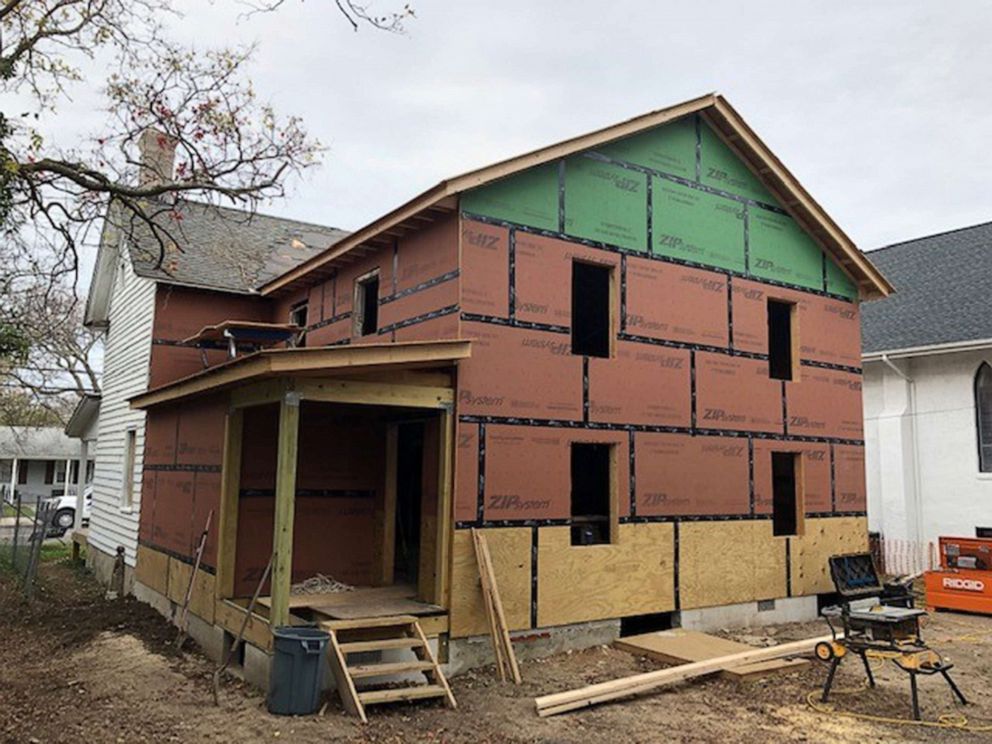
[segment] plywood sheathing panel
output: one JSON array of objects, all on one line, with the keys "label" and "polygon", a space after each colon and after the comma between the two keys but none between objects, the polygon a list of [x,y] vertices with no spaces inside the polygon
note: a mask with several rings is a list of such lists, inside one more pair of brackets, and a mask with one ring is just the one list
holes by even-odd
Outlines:
[{"label": "plywood sheathing panel", "polygon": [[479,463],[479,425],[465,422],[456,422],[455,480],[454,485],[454,521],[459,522],[476,520],[477,515]]},{"label": "plywood sheathing panel", "polygon": [[205,326],[231,319],[270,322],[271,303],[258,297],[211,291],[206,289],[181,287],[173,285],[159,284],[156,291],[155,316],[153,326],[153,338],[177,341],[193,336]]},{"label": "plywood sheathing panel", "polygon": [[353,311],[355,284],[356,280],[373,271],[378,271],[379,281],[379,299],[392,293],[393,273],[393,252],[391,248],[381,248],[359,259],[340,268],[337,277],[335,303],[333,316]]},{"label": "plywood sheathing panel", "polygon": [[798,435],[861,440],[863,436],[862,385],[861,375],[840,371],[806,366],[801,368],[799,382],[786,382],[788,417],[788,429],[790,434]]},{"label": "plywood sheathing panel", "polygon": [[547,527],[539,529],[538,566],[538,627],[544,627],[632,615],[664,612],[674,610],[674,551],[673,525],[666,523],[619,524],[619,541],[613,545],[571,546],[569,527]]},{"label": "plywood sheathing panel", "polygon": [[460,415],[485,415],[553,419],[582,420],[582,357],[571,355],[568,337],[561,334],[498,326],[474,322],[462,323],[462,336],[472,340],[472,356],[459,364],[458,410]]},{"label": "plywood sheathing panel", "polygon": [[619,166],[576,155],[565,162],[565,232],[571,235],[643,252],[647,252],[647,175]]},{"label": "plywood sheathing panel", "polygon": [[723,522],[688,522],[680,524],[679,541],[679,581],[681,608],[688,609],[747,602],[786,596],[786,540],[772,536],[772,524],[770,520],[748,520]]},{"label": "plywood sheathing panel", "polygon": [[836,591],[830,576],[828,560],[831,555],[868,551],[867,522],[866,517],[833,517],[829,518],[806,519],[803,537],[791,537],[791,570],[792,594],[796,596],[830,592]]},{"label": "plywood sheathing panel", "polygon": [[400,292],[412,288],[458,269],[458,217],[454,212],[441,216],[437,221],[398,239],[395,290]]},{"label": "plywood sheathing panel", "polygon": [[755,206],[748,214],[749,242],[749,267],[752,275],[766,279],[824,291],[823,256],[820,246],[789,216]]},{"label": "plywood sheathing panel", "polygon": [[[437,311],[457,305],[459,296],[458,284],[456,279],[450,279],[433,286],[425,288],[381,305],[379,309],[379,327],[384,328]],[[381,336],[371,336],[377,343],[381,343],[382,339]]]},{"label": "plywood sheathing panel", "polygon": [[491,182],[480,188],[469,191],[460,196],[460,206],[464,211],[546,230],[558,230],[558,168],[556,162],[522,171],[504,179]]},{"label": "plywood sheathing panel", "polygon": [[221,465],[224,431],[224,421],[227,408],[227,403],[223,396],[213,395],[182,404],[179,411],[176,462],[186,465]]},{"label": "plywood sheathing panel", "polygon": [[176,452],[179,405],[162,406],[147,414],[145,430],[145,445],[143,461],[145,466],[171,465],[176,464]]},{"label": "plywood sheathing panel", "polygon": [[689,350],[651,346],[625,341],[617,341],[615,358],[589,358],[589,420],[595,422],[640,424],[670,426],[689,426],[691,422],[691,381],[690,354]]},{"label": "plywood sheathing panel", "polygon": [[749,512],[748,461],[748,442],[742,438],[710,437],[694,437],[687,435],[638,432],[635,436],[635,473],[637,512],[638,516],[730,514],[745,514]]},{"label": "plywood sheathing panel", "polygon": [[155,516],[153,528],[152,542],[166,550],[183,555],[192,555],[193,530],[192,524],[194,473],[187,471],[159,471],[156,476]]},{"label": "plywood sheathing panel", "polygon": [[169,578],[169,556],[161,552],[142,545],[137,546],[135,578],[144,585],[163,595],[167,595]]},{"label": "plywood sheathing panel", "polygon": [[861,446],[835,445],[835,483],[836,511],[866,511],[865,453],[865,449]]},{"label": "plywood sheathing panel", "polygon": [[157,471],[145,468],[142,473],[141,490],[141,505],[139,519],[138,539],[142,542],[153,542],[154,532]]},{"label": "plywood sheathing panel", "polygon": [[797,328],[801,359],[816,361],[845,366],[860,367],[860,324],[857,304],[735,278],[732,285],[734,347],[740,350],[764,354],[768,353],[767,301],[773,299],[793,303],[798,306]]},{"label": "plywood sheathing panel", "polygon": [[444,339],[454,339],[460,337],[460,321],[457,313],[449,313],[449,314],[427,320],[396,329],[394,333],[396,342],[415,341],[426,341]]},{"label": "plywood sheathing panel", "polygon": [[743,273],[746,269],[744,234],[744,207],[740,203],[720,195],[712,194],[678,183],[652,176],[652,253]]},{"label": "plywood sheathing panel", "polygon": [[[518,320],[571,327],[572,279],[572,262],[577,260],[618,270],[619,262],[618,255],[567,241],[518,232],[516,236],[515,263],[515,282],[516,316]],[[612,309],[613,318],[619,318],[619,293],[615,293],[615,305]]]},{"label": "plywood sheathing panel", "polygon": [[775,433],[783,433],[781,382],[769,377],[768,365],[765,361],[698,351],[696,355],[696,372],[697,406],[696,426],[705,429],[719,429],[742,430]]},{"label": "plywood sheathing panel", "polygon": [[[494,572],[509,629],[513,631],[530,628],[532,528],[487,528],[484,532],[492,559]],[[480,584],[479,570],[469,530],[456,530],[454,534],[450,616],[450,631],[453,638],[481,635],[489,632]]]},{"label": "plywood sheathing panel", "polygon": [[[215,613],[215,579],[213,575],[201,570],[197,570],[193,586],[190,604],[190,612],[210,624],[214,623]],[[170,557],[169,561],[168,598],[173,602],[181,605],[184,601],[193,569],[192,565]]]},{"label": "plywood sheathing panel", "polygon": [[220,364],[228,360],[227,351],[215,350],[203,350],[191,347],[181,347],[167,343],[153,343],[150,360],[149,388],[154,388],[199,372],[208,367]]},{"label": "plywood sheathing panel", "polygon": [[340,342],[351,337],[353,324],[351,317],[345,318],[328,324],[319,328],[308,331],[306,341],[308,346],[325,346]]},{"label": "plywood sheathing panel", "polygon": [[619,507],[621,516],[629,513],[629,471],[628,438],[625,432],[502,425],[488,425],[486,432],[486,469],[484,518],[488,520],[569,519],[571,512],[570,489],[571,443],[576,442],[614,443],[618,448],[616,482],[620,498]]},{"label": "plywood sheathing panel", "polygon": [[728,345],[727,276],[712,272],[631,257],[627,260],[626,279],[627,283],[626,300],[626,332],[632,335],[722,347]]},{"label": "plywood sheathing panel", "polygon": [[202,558],[203,565],[215,568],[216,564],[221,486],[221,472],[197,472],[195,475],[192,520],[192,532],[193,542],[191,547],[195,550],[210,512],[213,512]]},{"label": "plywood sheathing panel", "polygon": [[505,228],[465,219],[462,226],[461,253],[461,308],[463,312],[502,318],[509,317],[509,264],[508,251],[509,231]]},{"label": "plywood sheathing panel", "polygon": [[830,445],[822,444],[755,439],[753,447],[755,512],[761,514],[771,514],[773,501],[772,487],[771,452],[801,452],[804,459],[803,466],[804,479],[803,484],[804,509],[807,513],[828,512],[832,510],[830,465]]},{"label": "plywood sheathing panel", "polygon": [[274,489],[275,485],[277,447],[276,437],[278,422],[278,406],[270,404],[261,406],[252,406],[244,409],[244,426],[241,463],[240,489]]}]

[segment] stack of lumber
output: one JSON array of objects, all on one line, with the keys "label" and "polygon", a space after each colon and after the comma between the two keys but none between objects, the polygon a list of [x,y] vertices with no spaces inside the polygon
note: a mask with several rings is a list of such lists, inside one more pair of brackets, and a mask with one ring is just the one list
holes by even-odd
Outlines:
[{"label": "stack of lumber", "polygon": [[765,648],[756,648],[743,652],[650,672],[563,692],[536,698],[535,703],[538,714],[544,717],[648,692],[683,681],[719,672],[746,664],[812,653],[817,643],[831,641],[833,637],[829,635]]},{"label": "stack of lumber", "polygon": [[[697,631],[682,629],[673,629],[622,638],[614,642],[614,647],[639,656],[644,656],[666,664],[685,664],[723,657],[752,650],[751,646]],[[750,680],[774,674],[793,672],[809,665],[807,660],[778,658],[766,661],[755,662],[726,669],[720,673],[722,677],[736,681]]]}]

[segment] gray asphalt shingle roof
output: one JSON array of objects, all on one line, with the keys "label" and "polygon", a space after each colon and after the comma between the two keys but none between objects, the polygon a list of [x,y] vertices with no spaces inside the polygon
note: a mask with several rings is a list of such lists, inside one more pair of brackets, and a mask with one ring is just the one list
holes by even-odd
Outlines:
[{"label": "gray asphalt shingle roof", "polygon": [[241,210],[186,201],[179,209],[179,219],[164,214],[158,218],[177,242],[178,248],[169,248],[160,263],[160,245],[147,228],[134,231],[130,251],[135,273],[161,281],[194,285],[235,292],[250,292],[348,235],[345,230],[261,214],[250,214]]},{"label": "gray asphalt shingle roof", "polygon": [[864,353],[878,352],[965,341],[992,339],[992,222],[891,245],[865,254],[896,288],[895,293],[886,299],[863,303],[861,310],[861,319]]}]

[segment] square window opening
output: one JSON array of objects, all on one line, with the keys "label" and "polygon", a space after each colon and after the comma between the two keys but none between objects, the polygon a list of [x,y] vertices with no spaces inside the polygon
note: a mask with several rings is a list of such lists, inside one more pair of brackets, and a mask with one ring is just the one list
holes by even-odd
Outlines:
[{"label": "square window opening", "polygon": [[770,299],[767,302],[769,374],[772,379],[789,380],[794,380],[794,330],[793,326],[794,304]]},{"label": "square window opening", "polygon": [[976,538],[992,538],[992,527],[976,527]]},{"label": "square window opening", "polygon": [[355,315],[355,333],[359,336],[365,336],[375,334],[378,330],[379,282],[379,276],[377,271],[356,281],[354,305]]},{"label": "square window opening", "polygon": [[611,338],[611,296],[612,268],[577,261],[573,261],[572,272],[572,300],[571,307],[572,321],[571,346],[573,354],[608,358],[610,354]]},{"label": "square window opening", "polygon": [[291,308],[289,322],[300,329],[297,334],[294,343],[295,347],[305,347],[306,343],[306,330],[308,323],[308,303],[305,301],[295,305]]},{"label": "square window opening", "polygon": [[795,536],[799,534],[801,507],[797,487],[800,454],[789,452],[771,452],[773,511],[773,536]]},{"label": "square window opening", "polygon": [[574,443],[571,447],[571,544],[577,546],[607,544],[611,542],[613,488],[612,445],[595,443]]},{"label": "square window opening", "polygon": [[124,453],[122,478],[121,505],[122,508],[129,508],[133,505],[134,487],[135,454],[136,446],[136,431],[133,429],[129,429],[125,432]]}]

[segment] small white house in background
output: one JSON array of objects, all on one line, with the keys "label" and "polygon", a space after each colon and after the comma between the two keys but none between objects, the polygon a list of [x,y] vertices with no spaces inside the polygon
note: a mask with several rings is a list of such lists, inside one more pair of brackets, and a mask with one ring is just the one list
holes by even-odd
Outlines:
[{"label": "small white house in background", "polygon": [[76,442],[77,450],[76,461],[89,464],[86,468],[75,467],[75,491],[76,499],[73,528],[78,530],[82,527],[84,514],[89,510],[84,508],[84,495],[86,488],[93,481],[101,395],[94,393],[87,393],[80,399],[63,432]]},{"label": "small white house in background", "polygon": [[[0,430],[0,490],[4,500],[11,504],[15,493],[19,493],[24,504],[33,504],[37,497],[48,498],[74,492],[79,473],[79,444],[57,427],[34,427],[2,426]],[[87,482],[93,478],[93,460],[88,458],[81,474]]]},{"label": "small white house in background", "polygon": [[897,292],[883,300],[862,305],[863,363],[868,510],[869,529],[885,539],[887,557],[894,557],[904,571],[926,568],[931,556],[929,545],[940,536],[992,536],[992,222],[892,245],[869,253],[868,257],[894,285]]}]

